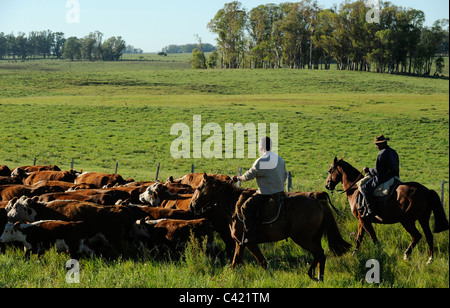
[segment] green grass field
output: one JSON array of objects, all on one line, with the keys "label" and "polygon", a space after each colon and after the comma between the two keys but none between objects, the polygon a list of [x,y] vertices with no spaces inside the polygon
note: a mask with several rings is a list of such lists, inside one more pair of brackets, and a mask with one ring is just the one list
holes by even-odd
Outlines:
[{"label": "green grass field", "polygon": [[[186,123],[192,129],[193,115],[202,115],[202,126],[212,121],[224,129],[225,123],[279,123],[279,151],[293,175],[294,191],[323,190],[329,166],[335,156],[342,157],[359,169],[374,165],[377,152],[371,142],[376,135],[384,134],[392,138],[391,144],[399,153],[401,160],[401,176],[404,181],[417,181],[440,192],[441,180],[449,181],[449,80],[355,72],[292,70],[191,70],[182,56],[153,57],[144,61],[108,63],[98,62],[31,61],[22,63],[0,62],[0,163],[11,167],[32,164],[35,157],[38,164],[57,164],[63,169],[70,169],[71,158],[75,159],[75,170],[114,172],[115,163],[119,161],[119,174],[139,180],[154,180],[157,164],[161,163],[160,179],[187,174],[194,162],[197,171],[237,174],[238,167],[249,168],[254,159],[172,159],[169,148],[176,136],[170,136],[170,127],[176,123]],[[325,283],[318,285],[309,280],[306,274],[311,256],[290,241],[262,246],[273,276],[260,269],[249,254],[245,265],[232,273],[229,263],[218,264],[189,253],[180,261],[157,260],[146,254],[139,257],[110,261],[101,259],[81,260],[81,284],[66,285],[64,265],[68,257],[52,251],[40,259],[25,260],[20,251],[10,249],[0,257],[0,287],[280,287],[449,287],[448,231],[435,236],[436,262],[426,267],[427,249],[424,239],[415,249],[412,260],[403,262],[403,253],[411,239],[400,225],[375,227],[382,245],[374,246],[367,237],[358,256],[328,257]],[[346,200],[340,195],[333,195],[336,207],[344,209],[345,215],[339,218],[339,225],[344,238],[354,243],[353,233],[357,231],[357,221],[351,217]],[[365,283],[365,262],[373,257],[382,264],[382,282],[379,286]],[[445,185],[445,207],[448,214],[448,184]]]}]

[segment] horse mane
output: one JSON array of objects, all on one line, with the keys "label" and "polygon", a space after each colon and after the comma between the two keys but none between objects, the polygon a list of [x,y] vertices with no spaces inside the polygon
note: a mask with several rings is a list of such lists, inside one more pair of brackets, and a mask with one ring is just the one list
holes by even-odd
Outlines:
[{"label": "horse mane", "polygon": [[355,179],[362,173],[359,171],[349,163],[345,161],[342,159],[341,158],[338,162],[338,166],[342,167],[343,171],[346,173],[348,178],[351,179]]}]

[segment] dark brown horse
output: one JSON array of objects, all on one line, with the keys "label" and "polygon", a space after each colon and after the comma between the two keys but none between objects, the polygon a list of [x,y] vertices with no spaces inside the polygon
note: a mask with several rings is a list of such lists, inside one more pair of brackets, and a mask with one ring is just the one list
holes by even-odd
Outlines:
[{"label": "dark brown horse", "polygon": [[377,208],[377,218],[362,218],[358,210],[357,199],[358,192],[357,183],[363,176],[360,172],[342,159],[335,158],[328,172],[328,176],[326,186],[327,190],[334,190],[337,184],[342,182],[344,191],[346,194],[353,214],[359,221],[357,240],[355,252],[359,249],[365,230],[369,233],[374,243],[378,242],[372,223],[389,224],[401,223],[404,228],[412,237],[412,241],[405,253],[405,260],[409,258],[413,249],[422,237],[415,224],[418,219],[424,233],[429,247],[430,255],[429,262],[433,261],[433,235],[430,229],[429,222],[432,211],[435,217],[435,234],[449,229],[449,224],[444,209],[436,192],[416,182],[402,183],[391,196],[384,206]]},{"label": "dark brown horse", "polygon": [[[275,242],[290,238],[297,244],[312,253],[314,259],[308,272],[309,276],[314,279],[316,266],[319,266],[319,281],[323,281],[326,257],[321,245],[322,235],[327,234],[329,248],[335,255],[340,256],[347,252],[351,245],[343,240],[331,210],[326,201],[313,199],[303,196],[295,196],[285,199],[283,209],[275,220],[259,225],[257,239],[257,243]],[[243,228],[243,223],[240,218],[240,207],[243,203],[244,199],[249,197],[252,193],[236,187],[232,182],[223,182],[205,175],[204,180],[195,192],[191,202],[191,210],[196,214],[202,214],[212,208],[222,208],[223,218],[229,224],[232,236],[236,242],[236,248],[232,268],[242,261],[243,254],[246,247],[253,254],[261,266],[266,270],[267,262],[257,244],[244,246],[239,245],[242,238]]]}]

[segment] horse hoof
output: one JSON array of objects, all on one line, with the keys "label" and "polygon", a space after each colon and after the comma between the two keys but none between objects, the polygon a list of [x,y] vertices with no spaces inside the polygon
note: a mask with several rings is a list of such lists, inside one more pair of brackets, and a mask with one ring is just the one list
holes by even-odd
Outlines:
[{"label": "horse hoof", "polygon": [[407,261],[409,260],[409,255],[405,254],[404,257],[405,258],[402,260]]},{"label": "horse hoof", "polygon": [[433,258],[434,257],[430,257],[427,262],[426,264],[429,265],[434,261]]},{"label": "horse hoof", "polygon": [[352,256],[356,256],[356,255],[358,252],[358,250],[354,250],[352,253]]}]

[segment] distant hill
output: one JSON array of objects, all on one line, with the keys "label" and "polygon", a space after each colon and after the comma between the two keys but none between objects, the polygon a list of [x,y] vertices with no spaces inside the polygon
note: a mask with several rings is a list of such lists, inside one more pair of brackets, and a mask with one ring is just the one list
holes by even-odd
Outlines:
[{"label": "distant hill", "polygon": [[[171,45],[167,46],[162,49],[162,52],[165,52],[166,54],[185,53],[192,53],[192,51],[196,48],[198,48],[198,44],[186,44],[184,45]],[[217,50],[217,48],[211,44],[205,43],[203,46],[204,52],[211,52],[215,50]]]}]

